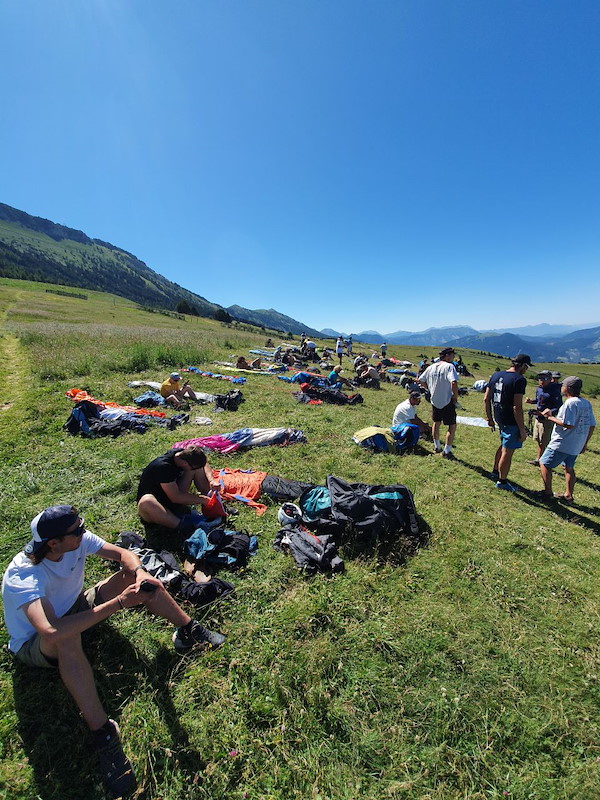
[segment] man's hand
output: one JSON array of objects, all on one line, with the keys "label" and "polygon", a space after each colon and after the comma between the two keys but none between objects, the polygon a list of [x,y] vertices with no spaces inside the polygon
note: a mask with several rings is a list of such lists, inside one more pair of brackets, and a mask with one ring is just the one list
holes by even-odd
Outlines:
[{"label": "man's hand", "polygon": [[547,419],[551,416],[552,412],[551,409],[547,408],[539,412],[541,415]]},{"label": "man's hand", "polygon": [[520,440],[522,443],[525,442],[529,434],[527,429],[523,427],[523,428],[520,429]]},{"label": "man's hand", "polygon": [[135,576],[135,585],[139,588],[142,582],[150,583],[158,587],[162,587],[161,581],[147,572],[143,568],[137,570]]},{"label": "man's hand", "polygon": [[489,418],[488,418],[487,422],[488,426],[491,430],[493,433],[495,430],[495,424],[493,419]]},{"label": "man's hand", "polygon": [[126,587],[120,594],[118,598],[120,605],[124,608],[130,608],[142,604],[148,595],[140,592],[138,583],[133,583]]}]

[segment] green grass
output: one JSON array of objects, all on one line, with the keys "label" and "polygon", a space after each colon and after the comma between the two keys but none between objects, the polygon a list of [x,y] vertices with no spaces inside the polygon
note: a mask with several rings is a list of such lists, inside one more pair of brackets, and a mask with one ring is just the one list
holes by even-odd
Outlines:
[{"label": "green grass", "polygon": [[[270,545],[278,528],[275,505],[262,517],[242,508],[237,523],[260,537],[259,553],[243,573],[232,577],[238,596],[210,610],[204,620],[229,635],[221,651],[180,660],[172,654],[169,626],[138,612],[117,615],[85,638],[108,712],[118,720],[145,797],[169,800],[217,798],[350,800],[354,798],[415,800],[566,799],[598,798],[600,742],[598,535],[600,525],[598,437],[578,463],[577,508],[545,507],[524,491],[512,497],[496,491],[487,476],[498,440],[488,429],[458,426],[455,463],[422,453],[403,457],[367,454],[351,442],[353,432],[369,424],[387,424],[404,391],[390,385],[378,392],[364,390],[364,405],[344,408],[296,404],[289,385],[270,377],[250,376],[243,390],[246,401],[236,413],[214,415],[212,428],[185,428],[93,441],[66,436],[61,429],[71,407],[63,392],[80,385],[99,398],[130,402],[129,380],[162,380],[170,370],[191,363],[206,367],[263,343],[266,335],[203,319],[176,320],[144,312],[125,300],[89,291],[87,301],[44,293],[44,286],[0,280],[0,314],[4,315],[0,441],[4,465],[1,492],[0,556],[3,567],[28,538],[29,521],[44,505],[68,501],[80,506],[90,527],[112,541],[120,530],[139,529],[135,508],[136,481],[144,465],[179,439],[248,426],[289,426],[304,429],[308,443],[210,458],[213,465],[253,468],[296,479],[323,482],[328,473],[369,483],[405,482],[412,490],[427,536],[414,554],[401,542],[390,552],[345,550],[347,570],[342,576],[305,578]],[[13,800],[102,798],[84,729],[58,678],[19,668],[5,652],[0,657],[0,796]],[[527,491],[542,488],[537,470],[527,463],[536,450],[530,440],[515,457],[510,477]],[[500,360],[466,352],[464,362],[481,364],[475,377],[488,377]],[[584,377],[584,389],[600,382],[600,366],[559,367]],[[467,415],[482,415],[482,394],[472,393],[462,401]],[[226,391],[227,385],[194,376],[191,383],[201,391]],[[388,353],[413,360],[421,350],[431,356],[436,349],[391,347]],[[89,562],[89,582],[107,575],[103,563]]]}]

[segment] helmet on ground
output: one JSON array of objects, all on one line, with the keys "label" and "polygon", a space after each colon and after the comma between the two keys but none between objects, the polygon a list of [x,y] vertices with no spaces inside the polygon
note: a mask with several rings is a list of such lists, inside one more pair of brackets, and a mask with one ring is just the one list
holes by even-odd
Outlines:
[{"label": "helmet on ground", "polygon": [[277,515],[279,523],[282,525],[291,524],[301,520],[302,516],[301,508],[293,503],[284,503],[280,508]]}]

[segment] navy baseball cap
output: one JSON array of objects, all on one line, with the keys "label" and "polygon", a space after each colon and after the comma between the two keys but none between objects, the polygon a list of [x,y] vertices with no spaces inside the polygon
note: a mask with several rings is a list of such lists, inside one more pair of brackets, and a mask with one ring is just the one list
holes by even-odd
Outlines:
[{"label": "navy baseball cap", "polygon": [[24,550],[26,554],[31,554],[36,552],[50,539],[61,537],[66,535],[69,528],[73,526],[79,518],[79,513],[75,507],[68,505],[58,505],[47,508],[38,514],[31,522],[31,529],[33,537],[29,543],[25,546]]}]

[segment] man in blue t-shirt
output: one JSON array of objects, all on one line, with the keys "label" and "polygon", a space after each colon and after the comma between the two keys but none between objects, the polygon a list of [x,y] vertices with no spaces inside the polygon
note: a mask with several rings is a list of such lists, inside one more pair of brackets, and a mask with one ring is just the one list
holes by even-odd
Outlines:
[{"label": "man in blue t-shirt", "polygon": [[552,382],[552,373],[548,370],[544,370],[537,374],[538,384],[535,398],[526,397],[526,404],[536,404],[536,417],[533,430],[533,437],[538,446],[537,458],[532,462],[535,466],[539,466],[539,459],[549,443],[554,424],[548,421],[542,413],[548,409],[552,415],[556,414],[562,403],[560,384]]},{"label": "man in blue t-shirt", "polygon": [[493,431],[498,424],[501,443],[495,455],[494,466],[491,474],[496,483],[497,488],[512,492],[516,492],[516,488],[507,479],[515,449],[520,449],[527,436],[527,430],[524,424],[523,413],[523,402],[526,386],[525,372],[532,364],[528,354],[519,354],[513,358],[510,369],[495,372],[489,380],[484,399],[488,425]]}]

